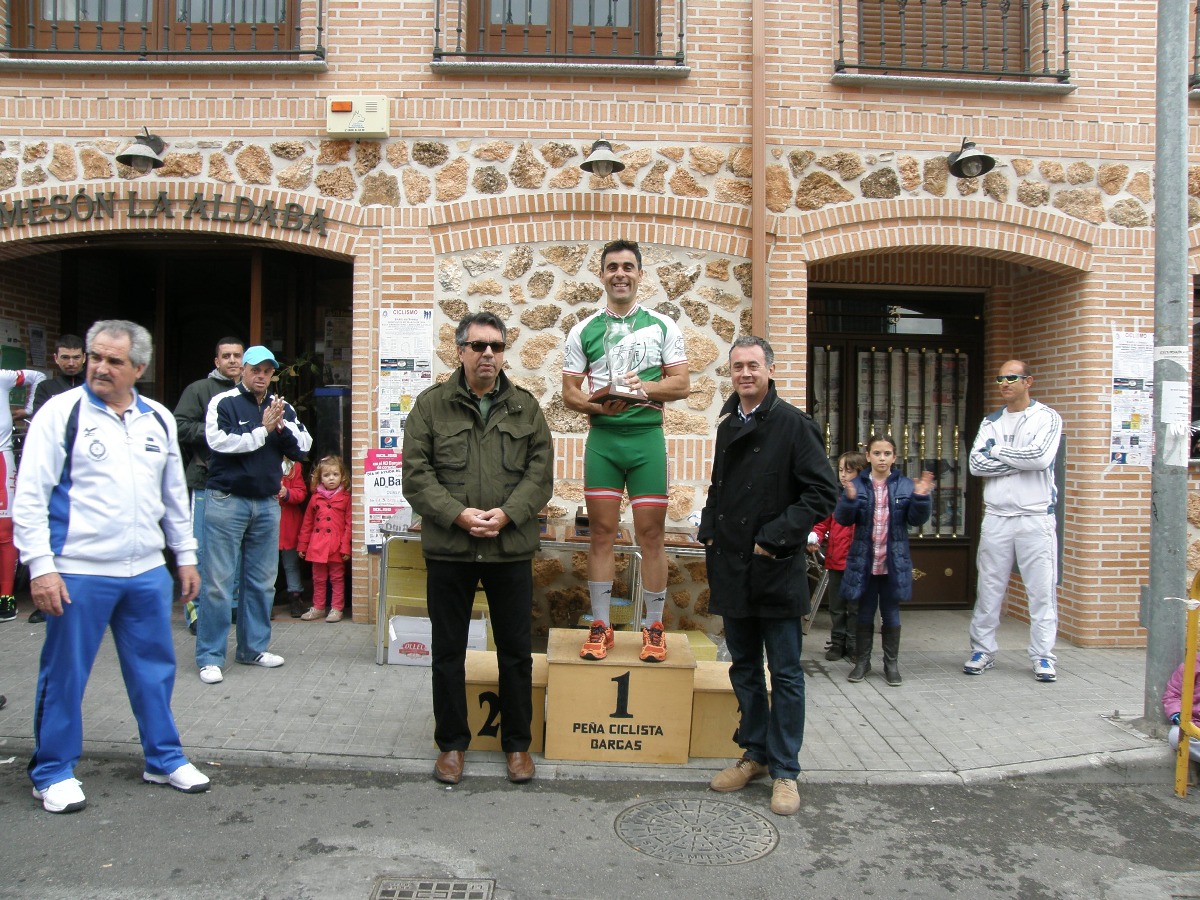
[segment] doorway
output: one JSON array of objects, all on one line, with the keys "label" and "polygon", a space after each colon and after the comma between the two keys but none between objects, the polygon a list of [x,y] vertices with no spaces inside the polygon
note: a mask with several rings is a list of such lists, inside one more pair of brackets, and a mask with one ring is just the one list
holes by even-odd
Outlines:
[{"label": "doorway", "polygon": [[914,570],[913,605],[943,608],[971,608],[974,599],[975,561],[982,493],[968,473],[968,449],[981,416],[982,332],[983,293],[936,289],[814,286],[809,293],[809,409],[824,435],[826,455],[835,471],[840,453],[864,449],[871,434],[890,434],[897,446],[897,466],[914,480],[925,470],[934,474],[932,519],[910,535]]}]

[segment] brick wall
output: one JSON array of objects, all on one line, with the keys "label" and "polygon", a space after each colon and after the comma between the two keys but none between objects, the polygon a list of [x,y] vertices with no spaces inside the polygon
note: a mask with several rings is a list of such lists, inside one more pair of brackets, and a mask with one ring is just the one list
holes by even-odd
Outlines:
[{"label": "brick wall", "polygon": [[[329,4],[328,65],[324,72],[122,74],[99,64],[82,71],[25,71],[10,62],[0,74],[0,200],[134,187],[146,195],[238,194],[326,207],[332,221],[327,239],[217,223],[112,221],[0,229],[0,310],[56,329],[58,294],[53,256],[25,256],[30,238],[85,236],[100,243],[110,230],[162,228],[208,232],[340,256],[354,262],[353,450],[358,459],[374,444],[377,316],[383,306],[433,307],[452,296],[477,309],[483,297],[438,288],[438,265],[459,254],[562,242],[600,243],[618,234],[666,247],[678,262],[720,256],[741,262],[751,257],[746,149],[751,141],[749,3],[689,3],[687,79],[437,74],[429,66],[432,29],[429,3],[406,0],[386,7],[335,1]],[[1071,11],[1073,94],[837,86],[829,79],[836,48],[836,8],[828,3],[799,2],[768,10],[765,117],[770,185],[768,333],[778,351],[778,381],[786,396],[805,397],[808,284],[934,285],[985,289],[986,372],[1013,356],[1028,360],[1036,372],[1035,394],[1063,413],[1072,450],[1065,485],[1067,528],[1062,605],[1063,633],[1082,643],[1133,645],[1142,641],[1134,598],[1145,575],[1148,474],[1142,471],[1106,471],[1111,327],[1150,328],[1155,3],[1076,4]],[[324,141],[325,97],[344,92],[388,95],[393,129],[388,142]],[[144,124],[168,140],[168,165],[155,174],[131,180],[112,158]],[[708,471],[708,440],[700,434],[678,434],[670,446],[676,478],[696,486],[699,505]],[[965,134],[1000,159],[994,178],[946,179],[944,159]],[[592,139],[610,137],[631,166],[619,179],[591,179],[576,168]],[[559,478],[577,481],[581,438],[561,433]],[[364,556],[355,559],[355,581],[371,597],[378,586]],[[418,152],[427,143],[446,158],[435,164]],[[551,383],[558,378],[551,360],[541,374]],[[722,382],[719,359],[706,374]]]}]

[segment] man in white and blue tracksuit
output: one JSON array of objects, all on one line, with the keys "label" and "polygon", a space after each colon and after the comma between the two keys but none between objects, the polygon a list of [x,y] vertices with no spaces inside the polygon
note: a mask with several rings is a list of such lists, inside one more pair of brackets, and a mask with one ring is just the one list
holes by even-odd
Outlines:
[{"label": "man in white and blue tracksuit", "polygon": [[294,409],[280,395],[271,393],[271,381],[279,364],[267,347],[256,345],[245,350],[240,384],[211,398],[206,412],[205,435],[210,449],[204,529],[203,591],[200,598],[195,659],[202,683],[215,684],[223,680],[234,592],[240,590],[236,635],[235,661],[272,669],[285,663],[282,657],[268,651],[271,634],[270,616],[279,561],[278,542],[280,507],[277,497],[281,487],[283,456],[301,463],[312,445],[312,436],[298,420]]},{"label": "man in white and blue tracksuit", "polygon": [[1057,630],[1057,542],[1055,508],[1058,501],[1054,469],[1062,432],[1062,420],[1056,411],[1030,397],[1034,378],[1024,362],[1014,359],[1003,363],[995,381],[1004,406],[984,418],[969,455],[970,474],[983,479],[984,516],[977,558],[978,586],[969,634],[971,655],[962,669],[967,675],[979,675],[993,666],[998,649],[997,634],[999,619],[1014,563],[1020,572],[1027,597],[1030,623],[1029,657],[1036,681],[1051,682],[1057,680],[1054,649]]},{"label": "man in white and blue tracksuit", "polygon": [[170,706],[176,669],[170,623],[173,586],[162,552],[168,545],[174,553],[184,602],[195,596],[199,584],[183,469],[174,421],[168,409],[139,395],[134,385],[150,362],[153,347],[147,330],[129,321],[99,321],[87,332],[88,364],[86,384],[50,398],[33,419],[25,444],[14,506],[16,544],[29,568],[34,606],[48,616],[35,702],[34,749],[28,769],[36,797],[50,813],[81,810],[87,802],[73,771],[82,753],[82,698],[105,629],[110,628],[145,755],[144,780],[190,793],[208,790],[209,780],[186,760]]}]

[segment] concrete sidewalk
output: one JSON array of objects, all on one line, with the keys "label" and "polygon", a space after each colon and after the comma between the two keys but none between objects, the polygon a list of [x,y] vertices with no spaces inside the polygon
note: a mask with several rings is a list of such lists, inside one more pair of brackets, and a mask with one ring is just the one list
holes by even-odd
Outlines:
[{"label": "concrete sidewalk", "polygon": [[[1053,778],[1100,782],[1171,782],[1173,758],[1165,742],[1139,733],[1134,724],[1143,712],[1144,650],[1080,649],[1060,640],[1057,683],[1036,683],[1026,657],[1027,625],[1008,619],[1001,624],[1001,654],[994,669],[977,678],[962,674],[969,612],[904,610],[901,655],[903,687],[888,687],[880,676],[877,646],[875,670],[861,685],[846,682],[850,664],[823,660],[829,617],[820,613],[806,641],[807,715],[802,781],[847,783],[967,783],[1014,778]],[[202,685],[193,662],[193,639],[180,624],[175,631],[179,672],[173,706],[186,751],[196,764],[231,762],[266,766],[430,773],[435,756],[429,669],[375,664],[375,628],[346,621],[336,625],[290,620],[281,607],[270,650],[286,657],[286,666],[271,670],[231,664],[221,685]],[[9,701],[0,715],[0,759],[22,766],[32,746],[33,698],[44,625],[27,625],[28,603],[23,603],[18,620],[0,625],[0,691]],[[137,734],[110,639],[105,638],[84,703],[85,755],[141,756]],[[649,781],[707,781],[724,761],[696,758],[684,767],[545,761],[538,755],[538,777]],[[468,753],[467,774],[504,774],[502,753]]]}]

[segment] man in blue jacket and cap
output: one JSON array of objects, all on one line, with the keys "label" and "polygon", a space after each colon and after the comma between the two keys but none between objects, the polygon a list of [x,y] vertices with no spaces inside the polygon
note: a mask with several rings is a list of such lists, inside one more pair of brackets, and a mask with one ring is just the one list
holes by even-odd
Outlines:
[{"label": "man in blue jacket and cap", "polygon": [[270,393],[271,382],[279,363],[268,348],[257,344],[245,350],[240,384],[211,398],[206,413],[205,435],[210,451],[204,530],[204,551],[196,656],[202,683],[211,684],[222,682],[239,563],[242,572],[235,655],[237,662],[269,668],[281,666],[285,659],[268,651],[271,633],[270,615],[278,569],[279,494],[284,456],[300,463],[312,445],[311,435],[298,420],[294,409],[279,395]]}]

